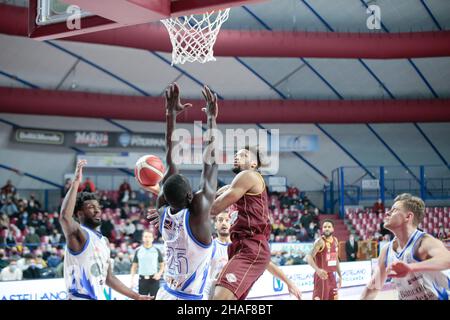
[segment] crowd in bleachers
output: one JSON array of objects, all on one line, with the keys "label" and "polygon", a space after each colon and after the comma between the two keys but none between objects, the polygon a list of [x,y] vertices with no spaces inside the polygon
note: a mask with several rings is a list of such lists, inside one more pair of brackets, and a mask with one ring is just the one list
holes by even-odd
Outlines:
[{"label": "crowd in bleachers", "polygon": [[[49,278],[62,275],[65,239],[58,218],[58,210],[49,213],[43,209],[41,204],[32,193],[28,198],[22,197],[9,180],[1,190],[0,201],[0,269],[10,265],[14,271],[5,270],[5,278],[35,279],[40,278]],[[103,210],[101,232],[110,240],[112,260],[114,258],[114,273],[119,274],[128,273],[134,251],[140,243],[144,229],[152,230],[155,236],[156,243],[161,242],[158,232],[149,222],[146,218],[148,208],[155,206],[155,196],[141,190],[133,191],[127,181],[122,182],[118,190],[104,191],[98,191],[92,180],[87,179],[80,187],[79,191],[96,192]],[[270,193],[270,209],[272,213],[272,219],[273,233],[270,241],[283,242],[299,242],[312,241],[318,237],[318,210],[313,207],[307,197],[300,193],[297,188],[291,187],[284,193]],[[303,263],[303,256],[289,256],[282,252],[275,252],[273,258],[281,265]],[[61,193],[61,200],[69,189],[71,182],[68,178]]]},{"label": "crowd in bleachers", "polygon": [[[390,236],[390,232],[383,227],[383,219],[390,208],[384,208],[384,206],[376,211],[374,210],[375,206],[370,208],[350,209],[346,209],[345,218],[351,232],[355,233],[361,240],[385,241],[391,237],[386,237],[386,235]],[[450,207],[426,207],[423,221],[419,226],[420,229],[430,234],[439,239],[444,240],[448,239],[450,236]]]}]

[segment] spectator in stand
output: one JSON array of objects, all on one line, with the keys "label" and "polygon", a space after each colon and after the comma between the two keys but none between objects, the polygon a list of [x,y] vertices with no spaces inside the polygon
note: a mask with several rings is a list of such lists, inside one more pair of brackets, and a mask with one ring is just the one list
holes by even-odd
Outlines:
[{"label": "spectator in stand", "polygon": [[309,239],[309,241],[312,241],[314,238],[315,233],[318,231],[317,225],[312,221],[311,221],[308,226],[307,230]]},{"label": "spectator in stand", "polygon": [[300,242],[306,242],[310,241],[309,235],[308,234],[308,230],[307,232],[306,228],[301,225],[300,224],[300,228],[297,232],[297,240]]},{"label": "spectator in stand", "polygon": [[36,230],[40,225],[40,221],[38,219],[38,215],[36,213],[32,213],[34,214],[31,214],[28,220],[27,226],[29,227],[33,227]]},{"label": "spectator in stand", "polygon": [[9,266],[4,268],[1,270],[0,279],[2,281],[13,281],[22,280],[23,275],[21,270],[17,266],[17,261],[15,260],[11,260]]},{"label": "spectator in stand", "polygon": [[100,227],[101,233],[111,241],[113,235],[114,227],[113,223],[111,222],[111,218],[110,216],[106,214],[102,214],[102,223]]},{"label": "spectator in stand", "polygon": [[7,248],[11,248],[16,246],[16,241],[14,233],[11,229],[12,228],[8,228],[6,231],[6,237],[5,241],[6,245]]},{"label": "spectator in stand", "polygon": [[21,270],[22,271],[26,270],[31,264],[31,262],[33,259],[33,257],[29,249],[25,247],[24,249],[23,256],[23,257],[19,259],[17,264],[18,266]]},{"label": "spectator in stand", "polygon": [[350,234],[349,239],[346,241],[345,246],[347,261],[356,261],[357,257],[358,248],[358,244],[356,240],[355,242],[355,238],[354,234]]},{"label": "spectator in stand", "polygon": [[69,178],[68,177],[65,181],[65,183],[63,189],[61,191],[61,198],[64,198],[67,193],[69,190],[72,184],[72,180]]},{"label": "spectator in stand", "polygon": [[61,254],[61,260],[57,267],[55,269],[55,277],[58,278],[63,278],[64,276],[64,251],[62,251]]},{"label": "spectator in stand", "polygon": [[138,243],[140,242],[143,236],[144,230],[145,229],[143,224],[139,223],[136,226],[136,230],[133,235],[132,238],[133,242],[137,242]]},{"label": "spectator in stand", "polygon": [[113,204],[113,202],[109,199],[108,198],[106,194],[103,194],[101,199],[100,200],[99,205],[104,209],[110,209],[114,207]]},{"label": "spectator in stand", "polygon": [[373,213],[385,213],[385,207],[382,201],[382,199],[378,199],[376,203],[375,202],[372,209]]},{"label": "spectator in stand", "polygon": [[320,217],[320,212],[318,208],[314,208],[314,211],[312,216],[312,220],[316,225],[320,225],[320,220],[319,215]]},{"label": "spectator in stand", "polygon": [[129,203],[124,203],[124,204],[120,211],[121,211],[121,213],[120,218],[123,219],[127,219],[131,214],[131,210],[128,204]]},{"label": "spectator in stand", "polygon": [[113,270],[114,274],[118,275],[127,274],[130,272],[131,266],[131,262],[127,254],[126,256],[123,252],[119,252],[114,260],[114,268]]},{"label": "spectator in stand", "polygon": [[305,196],[302,201],[304,208],[307,212],[310,212],[311,208],[311,205],[309,200],[307,196]]},{"label": "spectator in stand", "polygon": [[145,207],[145,205],[150,206],[151,203],[150,202],[154,199],[152,198],[156,198],[156,196],[146,191],[141,188],[140,187],[136,194],[136,197],[140,203],[143,203]]},{"label": "spectator in stand", "polygon": [[278,218],[272,226],[272,232],[273,232],[275,236],[277,236],[284,233],[285,229],[285,227],[282,223]]},{"label": "spectator in stand", "polygon": [[280,204],[281,208],[288,208],[291,204],[291,200],[288,196],[287,193],[283,193],[280,199]]},{"label": "spectator in stand", "polygon": [[8,260],[6,258],[5,250],[0,248],[0,271],[4,268],[8,266],[9,264]]},{"label": "spectator in stand", "polygon": [[84,183],[80,185],[78,192],[88,192],[95,193],[96,189],[94,182],[88,177],[87,177],[85,182]]},{"label": "spectator in stand", "polygon": [[10,220],[7,214],[5,213],[1,213],[0,218],[0,229],[7,228],[8,228],[10,224]]},{"label": "spectator in stand", "polygon": [[301,218],[300,219],[301,224],[306,228],[308,228],[311,222],[313,222],[313,215],[309,212],[306,209],[305,211]]},{"label": "spectator in stand", "polygon": [[14,196],[16,193],[16,189],[14,185],[12,184],[11,180],[7,180],[7,182],[1,189],[1,194],[6,196],[6,197],[10,196]]},{"label": "spectator in stand", "polygon": [[127,219],[126,222],[124,230],[125,235],[131,238],[136,230],[136,226],[132,223],[130,219]]},{"label": "spectator in stand", "polygon": [[299,196],[300,192],[298,188],[294,186],[290,186],[288,189],[288,195],[290,198],[294,198]]},{"label": "spectator in stand", "polygon": [[46,268],[47,268],[47,264],[45,260],[43,258],[43,253],[41,251],[37,251],[36,254],[35,263],[36,261],[36,266],[41,269]]},{"label": "spectator in stand", "polygon": [[136,208],[136,210],[139,206],[139,200],[137,198],[136,192],[132,191],[134,192],[131,192],[130,197],[128,201],[128,206],[129,204],[130,208]]},{"label": "spectator in stand", "polygon": [[444,227],[441,223],[439,226],[439,230],[436,236],[439,240],[446,240],[448,238],[448,234],[445,232]]},{"label": "spectator in stand", "polygon": [[52,232],[52,233],[49,238],[50,244],[53,244],[51,245],[56,246],[62,243],[63,241],[62,237],[63,237],[61,233],[59,233],[57,229],[53,229]]},{"label": "spectator in stand", "polygon": [[10,258],[11,259],[18,261],[21,257],[19,253],[17,248],[16,247],[13,247],[12,249],[11,247]]},{"label": "spectator in stand", "polygon": [[0,230],[0,248],[5,248],[6,246],[6,238],[8,234],[8,227],[2,227]]},{"label": "spectator in stand", "polygon": [[35,228],[33,227],[29,227],[28,230],[28,232],[24,240],[24,244],[31,250],[32,250],[37,247],[40,243],[40,239],[38,235],[35,232]]},{"label": "spectator in stand", "polygon": [[290,219],[288,214],[286,214],[283,216],[282,223],[285,227],[287,229],[292,227],[292,224],[291,219]]},{"label": "spectator in stand", "polygon": [[41,210],[41,205],[39,201],[35,199],[35,195],[33,194],[30,195],[30,200],[28,201],[28,205],[27,210],[29,213],[33,213],[38,212]]},{"label": "spectator in stand", "polygon": [[58,252],[56,248],[52,248],[51,253],[47,260],[48,267],[52,268],[56,268],[60,263],[61,262],[61,258],[58,256]]},{"label": "spectator in stand", "polygon": [[16,223],[17,227],[22,231],[24,231],[28,223],[29,214],[26,210],[26,207],[24,206],[20,206],[22,207],[19,207],[18,219]]},{"label": "spectator in stand", "polygon": [[16,205],[13,201],[11,197],[6,198],[6,202],[2,207],[0,210],[0,213],[6,213],[10,218],[14,217],[18,215],[19,211]]},{"label": "spectator in stand", "polygon": [[125,179],[121,185],[119,187],[118,194],[118,198],[121,203],[124,197],[125,193],[128,193],[128,197],[131,194],[132,190],[130,185],[126,179]]},{"label": "spectator in stand", "polygon": [[41,278],[41,275],[40,270],[37,266],[35,258],[30,260],[30,264],[23,272],[23,279],[37,279]]}]

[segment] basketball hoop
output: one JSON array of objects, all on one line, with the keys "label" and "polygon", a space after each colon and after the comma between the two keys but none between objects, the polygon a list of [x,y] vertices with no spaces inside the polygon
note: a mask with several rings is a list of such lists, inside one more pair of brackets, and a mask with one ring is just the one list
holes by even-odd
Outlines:
[{"label": "basketball hoop", "polygon": [[186,62],[193,62],[197,61],[203,63],[216,60],[213,53],[213,48],[222,24],[228,19],[230,8],[214,11],[198,15],[183,16],[161,20],[167,29],[169,33],[173,49],[172,54],[172,65],[177,64],[183,64]]}]

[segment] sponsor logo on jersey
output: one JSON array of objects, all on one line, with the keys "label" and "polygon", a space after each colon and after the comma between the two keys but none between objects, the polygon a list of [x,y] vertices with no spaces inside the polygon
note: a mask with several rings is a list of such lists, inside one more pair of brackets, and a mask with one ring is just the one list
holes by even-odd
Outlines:
[{"label": "sponsor logo on jersey", "polygon": [[236,274],[231,273],[227,273],[229,274],[225,274],[227,275],[225,276],[228,282],[233,283],[237,281],[237,279],[235,275]]}]

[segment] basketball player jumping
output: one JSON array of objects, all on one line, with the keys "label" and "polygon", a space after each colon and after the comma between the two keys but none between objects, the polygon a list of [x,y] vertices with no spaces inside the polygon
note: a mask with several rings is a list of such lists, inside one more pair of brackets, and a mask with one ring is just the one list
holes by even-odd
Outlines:
[{"label": "basketball player jumping", "polygon": [[[67,243],[64,262],[64,276],[69,300],[103,300],[108,299],[105,285],[132,299],[141,300],[150,300],[154,297],[143,296],[131,290],[113,275],[110,263],[110,250],[108,240],[98,230],[101,224],[101,209],[94,193],[83,192],[77,197],[77,193],[82,177],[82,168],[87,164],[86,160],[80,160],[76,167],[74,180],[63,201],[59,221],[62,227]],[[74,212],[80,223],[74,220]]]},{"label": "basketball player jumping", "polygon": [[[224,211],[215,217],[215,222],[214,226],[219,238],[213,239],[213,245],[214,247],[207,289],[210,298],[213,298],[215,284],[221,272],[228,261],[228,247],[231,243],[230,236],[230,214],[228,211]],[[272,262],[270,262],[267,268],[268,271],[278,278],[285,282],[288,288],[288,291],[298,299],[301,300],[301,292],[290,279],[289,280],[282,270]]]},{"label": "basketball player jumping", "polygon": [[[215,153],[214,144],[216,125],[216,118],[218,113],[217,96],[211,92],[209,88],[205,86],[203,92],[207,106],[202,110],[206,111],[209,136],[206,141],[207,145],[204,154],[200,190],[193,194],[189,181],[184,176],[180,174],[172,158],[173,145],[172,136],[176,122],[176,116],[190,106],[189,104],[182,105],[180,101],[178,84],[173,84],[166,91],[166,117],[167,121],[166,140],[166,154],[167,170],[162,181],[162,188],[157,200],[157,208],[162,210],[151,213],[148,218],[152,220],[157,219],[166,250],[166,270],[164,278],[167,283],[158,291],[156,299],[165,300],[200,300],[204,297],[203,293],[206,284],[212,253],[212,238],[210,226],[210,210],[215,197],[217,186],[217,175],[218,167],[215,161]],[[158,187],[154,186],[153,192],[157,191]]]},{"label": "basketball player jumping", "polygon": [[425,204],[422,199],[408,194],[401,194],[394,199],[394,203],[384,220],[384,226],[395,234],[395,238],[381,250],[377,268],[371,280],[361,295],[361,299],[374,299],[383,286],[387,277],[393,278],[397,288],[399,300],[449,300],[450,287],[450,280],[442,271],[450,268],[450,253],[443,243],[430,235],[417,229],[423,219],[425,208]]},{"label": "basketball player jumping", "polygon": [[[338,239],[333,236],[334,230],[334,225],[333,221],[328,219],[323,221],[322,226],[322,234],[321,238],[317,239],[310,254],[305,257],[309,265],[315,270],[314,277],[314,283],[313,300],[338,300],[338,290],[342,284],[342,277],[339,263],[338,252]],[[337,272],[339,279],[339,283],[336,282],[335,272]]]},{"label": "basketball player jumping", "polygon": [[232,216],[230,237],[232,242],[228,249],[228,255],[230,259],[219,276],[215,290],[214,299],[223,300],[245,299],[253,285],[266,269],[270,261],[270,250],[268,241],[271,233],[271,227],[269,218],[268,199],[264,180],[258,170],[261,165],[259,151],[248,148],[236,152],[233,171],[238,174],[233,180],[230,187],[214,201],[210,214],[216,216],[234,203],[238,215]]}]

